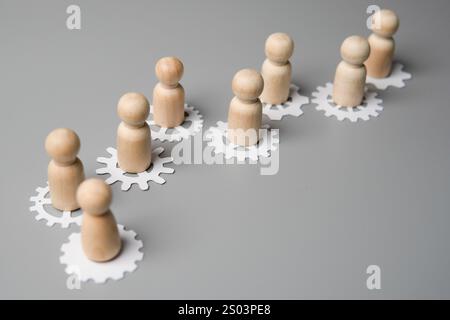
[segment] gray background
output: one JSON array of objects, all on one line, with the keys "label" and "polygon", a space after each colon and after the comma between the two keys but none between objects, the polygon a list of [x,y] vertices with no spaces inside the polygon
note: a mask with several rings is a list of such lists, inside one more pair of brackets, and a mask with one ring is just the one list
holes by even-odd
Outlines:
[{"label": "gray background", "polygon": [[[449,31],[450,1],[421,1],[146,1],[2,1],[0,5],[0,78],[2,118],[1,132],[0,298],[148,298],[153,299],[196,298],[450,298],[449,228],[450,224],[450,185]],[[127,91],[139,91],[151,98],[151,91],[156,82],[153,69],[158,57],[177,54],[185,64],[184,85],[188,102],[198,107],[204,115],[206,128],[227,117],[228,104],[232,97],[230,82],[234,73],[245,66],[259,69],[264,57],[263,47],[266,36],[275,31],[289,32],[297,45],[292,59],[294,80],[308,96],[318,86],[332,80],[339,57],[338,47],[345,37],[352,34],[368,35],[365,10],[370,3],[396,10],[403,21],[396,37],[398,45],[397,57],[414,76],[405,89],[391,89],[381,93],[386,108],[378,119],[356,124],[326,118],[311,105],[304,108],[304,116],[272,123],[281,130],[280,172],[273,176],[261,176],[257,165],[212,166],[200,165],[179,165],[163,186],[152,184],[148,193],[135,188],[125,194],[116,183],[112,208],[119,222],[136,231],[144,242],[145,257],[136,272],[119,281],[103,285],[83,284],[81,290],[68,290],[63,266],[59,264],[60,246],[76,228],[65,230],[35,221],[28,209],[35,187],[45,184],[48,159],[43,147],[45,136],[55,127],[70,127],[77,131],[82,141],[81,157],[88,176],[95,176],[96,156],[105,155],[105,148],[114,144],[117,125],[116,106],[118,98]],[[74,2],[82,8],[82,31],[68,31],[65,25],[67,6]],[[366,287],[366,266],[378,264],[382,270],[382,291],[369,291]]]}]

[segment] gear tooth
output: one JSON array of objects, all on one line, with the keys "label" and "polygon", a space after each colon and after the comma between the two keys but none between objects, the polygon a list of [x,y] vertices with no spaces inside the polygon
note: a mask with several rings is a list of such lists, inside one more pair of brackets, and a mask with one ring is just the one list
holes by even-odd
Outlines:
[{"label": "gear tooth", "polygon": [[73,272],[71,266],[67,264],[66,268],[64,270],[66,274],[71,275],[75,273]]},{"label": "gear tooth", "polygon": [[109,147],[105,150],[112,156],[115,156],[117,153],[115,148]]},{"label": "gear tooth", "polygon": [[153,148],[153,153],[154,151],[155,155],[159,156],[164,150],[164,148],[162,147],[158,147],[154,149]]},{"label": "gear tooth", "polygon": [[46,226],[52,227],[53,226],[55,222],[51,220],[47,220],[46,224],[48,225]]},{"label": "gear tooth", "polygon": [[110,185],[118,181],[118,179],[114,178],[116,177],[111,176],[105,180],[106,183]]},{"label": "gear tooth", "polygon": [[139,182],[138,180],[138,184],[141,190],[145,191],[149,189],[149,186],[147,181],[143,182],[145,181],[140,180]]},{"label": "gear tooth", "polygon": [[129,229],[131,230],[126,231],[130,234],[130,238],[131,237],[134,239],[136,239],[137,233],[133,230]]},{"label": "gear tooth", "polygon": [[106,283],[106,282],[108,278],[109,277],[105,277],[101,276],[99,278],[91,279],[95,282],[94,283],[98,284],[102,284]]},{"label": "gear tooth", "polygon": [[[140,251],[138,251],[139,255],[137,255],[136,260],[137,261],[142,261],[144,257],[144,253]],[[143,247],[138,248],[140,249]]]},{"label": "gear tooth", "polygon": [[31,212],[36,211],[37,211],[37,210],[36,206],[30,206],[29,209]]},{"label": "gear tooth", "polygon": [[171,174],[173,174],[175,170],[174,168],[165,167],[164,166],[161,170],[162,173]]},{"label": "gear tooth", "polygon": [[121,190],[124,191],[128,191],[131,187],[131,183],[123,181],[121,186]]},{"label": "gear tooth", "polygon": [[[136,262],[132,262],[134,263],[130,263],[125,269],[123,273],[123,274],[127,273],[131,273],[135,271],[137,269],[137,265]],[[123,275],[122,277],[124,277]]]},{"label": "gear tooth", "polygon": [[107,174],[108,172],[107,168],[105,166],[104,168],[100,168],[96,169],[96,174],[103,175],[103,174]]},{"label": "gear tooth", "polygon": [[159,176],[155,176],[153,180],[156,183],[161,185],[165,183],[166,181],[166,180]]},{"label": "gear tooth", "polygon": [[73,233],[67,238],[71,241],[70,242],[75,240],[75,239],[77,235],[77,233]]},{"label": "gear tooth", "polygon": [[108,159],[104,157],[98,157],[97,156],[96,161],[100,163],[106,164],[108,163]]},{"label": "gear tooth", "polygon": [[67,264],[67,259],[65,255],[61,256],[60,255],[59,260],[60,264]]}]

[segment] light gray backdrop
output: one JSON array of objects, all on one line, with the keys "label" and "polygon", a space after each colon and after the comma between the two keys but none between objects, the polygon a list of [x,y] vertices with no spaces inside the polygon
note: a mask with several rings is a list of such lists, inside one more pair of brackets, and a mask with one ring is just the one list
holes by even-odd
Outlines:
[{"label": "light gray backdrop", "polygon": [[[10,1],[0,0],[0,55],[1,131],[0,298],[148,298],[152,299],[217,298],[450,298],[450,196],[449,15],[450,2],[443,0],[359,1],[206,1]],[[110,282],[105,285],[83,284],[81,290],[67,290],[65,269],[59,262],[60,246],[77,227],[65,230],[35,221],[28,208],[36,187],[45,184],[48,159],[43,147],[46,135],[55,127],[70,127],[77,131],[82,141],[80,157],[84,161],[87,176],[95,176],[96,156],[105,155],[105,148],[114,145],[117,125],[116,106],[119,96],[128,91],[139,91],[150,97],[155,81],[154,64],[161,56],[176,55],[185,63],[184,85],[188,102],[198,107],[205,116],[205,128],[226,119],[231,93],[230,82],[234,73],[244,67],[260,68],[264,58],[264,41],[271,32],[284,31],[293,36],[296,46],[292,60],[294,80],[308,96],[318,86],[332,80],[339,58],[339,46],[344,38],[353,34],[368,35],[366,8],[370,3],[396,10],[401,18],[401,27],[396,37],[398,45],[397,57],[415,77],[406,88],[382,92],[385,108],[378,119],[356,124],[329,119],[309,105],[302,116],[273,123],[281,130],[280,172],[273,176],[261,176],[257,165],[221,166],[191,165],[178,166],[163,186],[152,184],[147,193],[135,188],[125,194],[115,184],[112,208],[119,222],[136,231],[145,244],[145,257],[136,272],[117,282]],[[366,267],[372,264],[380,265],[382,272],[382,290],[370,292],[366,287]],[[71,4],[81,5],[82,30],[70,32],[66,27],[66,7]]]}]

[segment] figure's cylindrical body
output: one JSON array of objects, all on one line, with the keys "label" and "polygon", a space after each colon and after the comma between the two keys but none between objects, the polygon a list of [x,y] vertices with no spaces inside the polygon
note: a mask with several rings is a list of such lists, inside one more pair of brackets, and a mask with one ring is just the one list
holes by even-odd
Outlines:
[{"label": "figure's cylindrical body", "polygon": [[231,143],[243,146],[249,146],[257,144],[259,139],[259,131],[261,127],[262,117],[262,103],[258,98],[254,101],[244,101],[234,96],[230,104],[228,116],[228,138]]},{"label": "figure's cylindrical body", "polygon": [[51,200],[54,208],[63,211],[73,211],[79,208],[76,198],[76,193],[77,189],[84,179],[85,178],[83,166],[80,160],[76,158],[75,162],[71,164],[59,164],[54,161],[56,160],[51,160],[48,166],[48,180]]},{"label": "figure's cylindrical body", "polygon": [[395,42],[393,38],[387,38],[380,36],[376,34],[372,34],[368,39],[371,48],[371,52],[369,57],[365,64],[367,69],[367,73],[370,77],[377,78],[384,78],[389,76],[391,72],[392,64],[393,59],[395,51]]},{"label": "figure's cylindrical body", "polygon": [[117,151],[119,167],[126,172],[131,173],[139,173],[147,170],[150,166],[152,158],[151,151],[151,134],[150,129],[147,123],[145,123],[140,127],[134,127],[123,122],[118,126],[117,137]]},{"label": "figure's cylindrical body", "polygon": [[101,215],[93,215],[88,212],[84,212],[82,225],[81,229],[82,247],[85,254],[89,259],[98,262],[105,262],[114,258],[119,254],[121,247],[121,241],[115,218],[109,210],[107,212]]},{"label": "figure's cylindrical body", "polygon": [[289,61],[283,64],[274,63],[268,59],[263,62],[261,73],[264,80],[264,89],[261,95],[261,101],[270,104],[280,104],[286,102],[289,96],[289,92],[291,80],[292,67]]},{"label": "figure's cylindrical body", "polygon": [[359,106],[362,102],[364,97],[366,78],[366,70],[364,66],[356,66],[343,61],[338,65],[335,76],[333,91],[333,101],[338,105],[344,107],[354,107]]},{"label": "figure's cylindrical body", "polygon": [[153,90],[153,118],[156,125],[166,128],[173,128],[182,124],[184,120],[185,116],[184,112],[185,96],[184,88],[179,84],[173,87],[158,83]]}]

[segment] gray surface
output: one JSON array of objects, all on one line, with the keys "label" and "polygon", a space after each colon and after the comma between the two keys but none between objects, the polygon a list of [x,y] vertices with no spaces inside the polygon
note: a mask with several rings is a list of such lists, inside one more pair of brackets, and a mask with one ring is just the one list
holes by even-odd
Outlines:
[{"label": "gray surface", "polygon": [[[166,186],[152,185],[150,191],[144,192],[134,188],[126,194],[115,184],[113,209],[119,221],[138,232],[145,245],[145,258],[136,272],[119,281],[104,285],[84,284],[80,291],[66,290],[66,275],[58,261],[60,247],[70,233],[78,230],[51,229],[34,220],[28,209],[35,188],[45,182],[48,159],[42,143],[51,129],[62,126],[74,128],[82,139],[81,156],[88,176],[93,176],[96,168],[95,157],[105,154],[105,148],[114,144],[117,119],[115,109],[118,98],[126,91],[140,91],[149,96],[156,80],[153,71],[155,60],[164,55],[178,55],[185,64],[184,84],[188,101],[199,108],[205,116],[205,127],[226,119],[231,92],[230,81],[236,70],[245,67],[259,68],[264,58],[263,43],[268,34],[277,31],[289,32],[295,40],[296,48],[292,61],[294,79],[308,96],[315,87],[331,80],[339,58],[338,48],[342,40],[349,34],[367,35],[365,10],[369,1],[127,1],[76,1],[82,8],[82,31],[67,31],[65,8],[75,1],[1,1],[0,5],[0,82],[2,107],[1,146],[0,284],[0,298],[375,298],[450,298],[449,185],[450,172],[449,43],[448,39],[450,6],[449,1],[376,1],[382,6],[394,8],[402,18],[402,26],[396,37],[398,45],[397,56],[415,76],[405,89],[390,89],[382,94],[386,108],[378,119],[356,124],[344,123],[325,117],[311,106],[306,107],[304,116],[274,123],[281,131],[280,173],[274,176],[260,176],[258,166],[177,166],[175,175],[168,175]],[[382,291],[367,291],[365,269],[371,263],[382,267]]]}]

